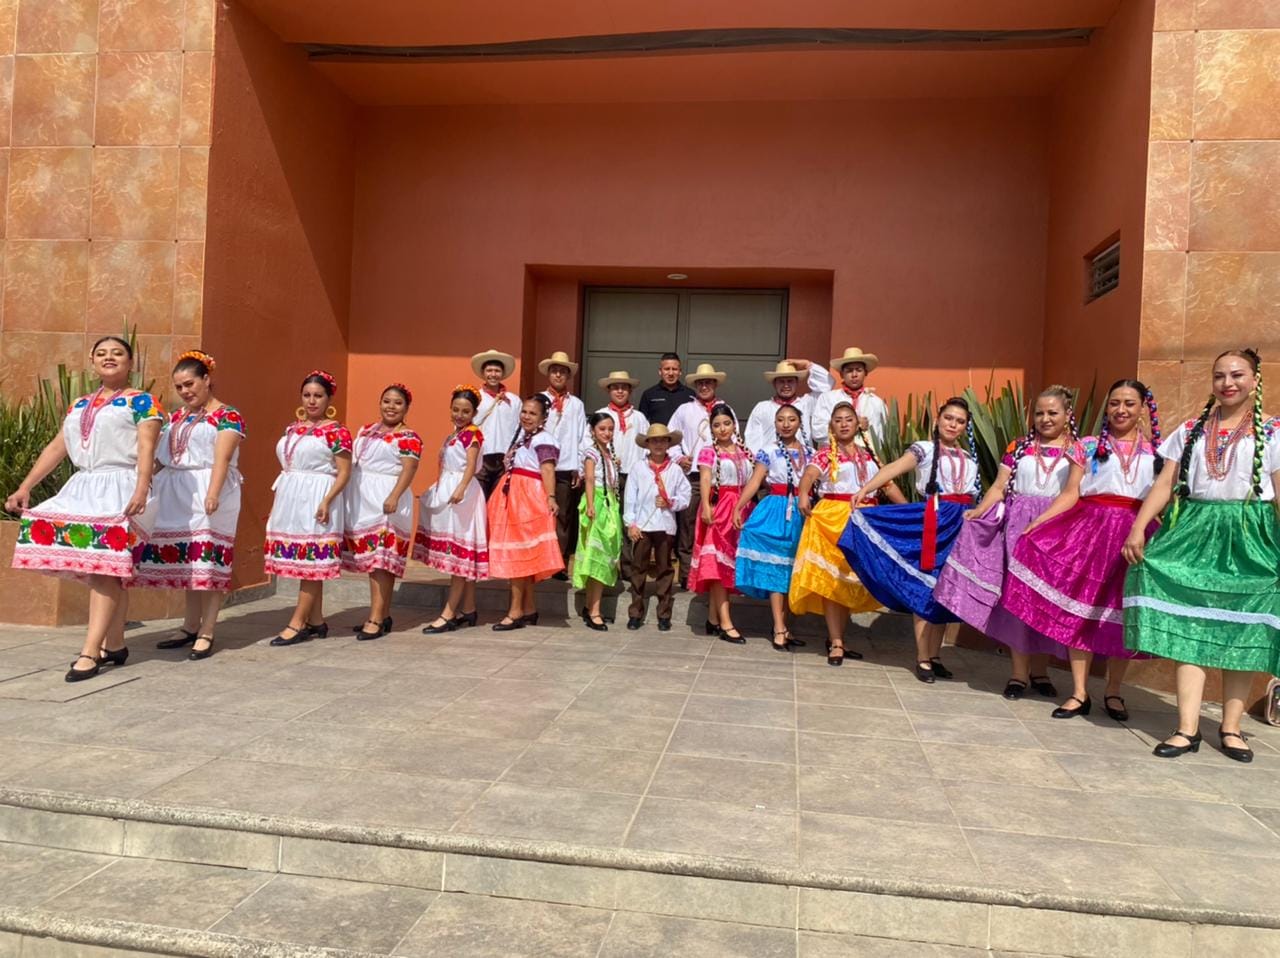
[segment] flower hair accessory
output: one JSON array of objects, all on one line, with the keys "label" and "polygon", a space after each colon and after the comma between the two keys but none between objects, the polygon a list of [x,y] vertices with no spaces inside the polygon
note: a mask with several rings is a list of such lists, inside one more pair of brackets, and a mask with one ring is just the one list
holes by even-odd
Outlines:
[{"label": "flower hair accessory", "polygon": [[328,390],[330,396],[335,396],[338,390],[336,379],[333,375],[322,369],[314,369],[304,377],[304,382],[314,377],[321,379],[326,383]]},{"label": "flower hair accessory", "polygon": [[473,393],[478,396],[480,395],[480,388],[475,385],[467,383],[463,383],[454,385],[452,392],[456,393],[465,391]]},{"label": "flower hair accessory", "polygon": [[384,393],[388,389],[393,389],[397,390],[403,394],[407,402],[411,404],[413,400],[412,392],[404,383],[398,382],[392,382],[384,389]]},{"label": "flower hair accessory", "polygon": [[176,363],[180,363],[186,360],[191,359],[198,361],[207,367],[211,373],[216,369],[216,363],[213,357],[209,354],[201,350],[195,349],[186,351],[177,357]]}]

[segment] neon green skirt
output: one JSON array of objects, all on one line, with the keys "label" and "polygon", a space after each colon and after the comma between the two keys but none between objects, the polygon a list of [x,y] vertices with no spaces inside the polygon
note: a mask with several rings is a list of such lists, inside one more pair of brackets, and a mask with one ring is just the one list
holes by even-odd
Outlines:
[{"label": "neon green skirt", "polygon": [[1166,522],[1147,545],[1143,562],[1131,567],[1126,578],[1124,605],[1125,643],[1131,649],[1202,667],[1275,673],[1280,667],[1280,528],[1272,502],[1188,500],[1182,503],[1176,522]]},{"label": "neon green skirt", "polygon": [[574,557],[572,580],[575,589],[583,588],[589,578],[611,587],[617,580],[622,541],[622,525],[620,507],[616,495],[599,486],[595,490],[596,517],[590,520],[587,513],[587,498],[585,494],[581,497],[578,508],[579,516],[579,532],[577,550]]}]

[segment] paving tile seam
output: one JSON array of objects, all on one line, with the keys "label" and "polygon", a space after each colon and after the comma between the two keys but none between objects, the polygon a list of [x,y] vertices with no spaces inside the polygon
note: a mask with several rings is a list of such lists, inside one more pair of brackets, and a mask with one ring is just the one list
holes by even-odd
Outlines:
[{"label": "paving tile seam", "polygon": [[136,800],[102,799],[48,792],[29,792],[0,785],[0,804],[95,818],[142,821],[264,834],[280,837],[312,838],[346,843],[442,852],[471,856],[745,882],[945,901],[1200,924],[1280,929],[1280,912],[1235,911],[1205,906],[1091,898],[1044,892],[1021,892],[1012,889],[804,870],[727,858],[618,848],[573,845],[563,842],[502,839],[416,829],[344,825],[289,818],[160,805]]},{"label": "paving tile seam", "polygon": [[386,958],[374,953],[265,940],[206,931],[105,919],[71,918],[61,914],[34,909],[0,908],[0,931],[100,947],[142,951],[185,958]]}]

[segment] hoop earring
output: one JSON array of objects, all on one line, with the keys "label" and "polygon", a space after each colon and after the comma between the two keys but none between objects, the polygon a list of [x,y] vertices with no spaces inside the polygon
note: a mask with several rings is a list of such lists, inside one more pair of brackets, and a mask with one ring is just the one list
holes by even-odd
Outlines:
[{"label": "hoop earring", "polygon": [[330,405],[325,409],[325,414],[326,418],[331,419],[336,419],[337,415],[337,410],[335,406]]},{"label": "hoop earring", "polygon": [[307,418],[305,408],[302,406],[298,406],[295,411],[295,419],[298,421],[303,421]]}]

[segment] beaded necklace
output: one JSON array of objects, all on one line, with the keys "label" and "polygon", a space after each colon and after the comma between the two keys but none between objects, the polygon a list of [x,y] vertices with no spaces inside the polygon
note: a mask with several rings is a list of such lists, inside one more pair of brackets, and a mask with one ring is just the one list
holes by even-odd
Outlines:
[{"label": "beaded necklace", "polygon": [[1132,484],[1136,477],[1139,463],[1142,444],[1142,438],[1139,432],[1132,441],[1131,449],[1127,456],[1120,443],[1127,441],[1112,438],[1112,444],[1120,465],[1122,475],[1126,483]]},{"label": "beaded necklace", "polygon": [[[1036,475],[1034,481],[1034,485],[1037,490],[1044,490],[1052,480],[1054,471],[1061,460],[1061,447],[1054,445],[1044,446],[1038,436],[1033,443],[1033,454],[1036,464]],[[1059,455],[1054,457],[1046,457],[1043,452],[1045,448],[1058,450]]]},{"label": "beaded necklace", "polygon": [[286,471],[290,472],[297,447],[302,439],[313,432],[317,432],[324,423],[310,424],[303,422],[291,426],[286,435],[284,449],[284,463]]},{"label": "beaded necklace", "polygon": [[169,444],[170,458],[173,463],[178,463],[188,449],[191,437],[196,427],[207,419],[208,413],[207,403],[196,413],[192,413],[182,419],[175,425],[171,427],[169,434]]},{"label": "beaded necklace", "polygon": [[124,393],[125,389],[121,388],[117,390],[108,398],[99,402],[106,387],[101,385],[89,402],[81,417],[79,425],[81,444],[82,448],[88,448],[91,441],[92,432],[98,415],[101,410],[112,403]]},{"label": "beaded necklace", "polygon": [[1237,456],[1238,444],[1248,430],[1252,429],[1252,420],[1246,416],[1223,438],[1222,433],[1227,431],[1221,426],[1221,414],[1219,408],[1215,408],[1204,430],[1205,440],[1205,457],[1206,469],[1210,478],[1217,481],[1225,480],[1229,475],[1234,473]]},{"label": "beaded necklace", "polygon": [[945,493],[954,495],[963,493],[965,484],[965,468],[968,457],[958,448],[940,446],[940,453],[941,457],[938,464],[938,476]]}]

